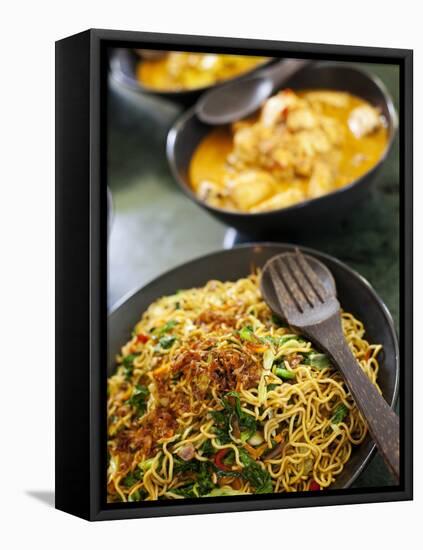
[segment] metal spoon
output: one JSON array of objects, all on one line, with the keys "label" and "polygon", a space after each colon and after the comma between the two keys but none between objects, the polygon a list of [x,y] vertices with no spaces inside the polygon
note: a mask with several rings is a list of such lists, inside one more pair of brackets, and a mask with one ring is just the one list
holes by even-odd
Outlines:
[{"label": "metal spoon", "polygon": [[221,125],[231,123],[251,115],[260,107],[262,103],[274,93],[293,75],[312,62],[308,60],[294,59],[286,59],[260,71],[260,73],[248,78],[237,80],[212,89],[201,97],[197,103],[195,109],[197,117],[202,121],[210,125]]},{"label": "metal spoon", "polygon": [[358,408],[366,421],[373,439],[385,462],[398,480],[400,473],[399,440],[399,418],[379,393],[359,365],[346,342],[341,325],[340,306],[336,296],[336,289],[333,278],[328,269],[316,259],[298,252],[294,253],[285,253],[270,259],[264,266],[261,281],[261,291],[265,300],[274,313],[287,321],[290,326],[297,329],[327,354],[342,374]]}]

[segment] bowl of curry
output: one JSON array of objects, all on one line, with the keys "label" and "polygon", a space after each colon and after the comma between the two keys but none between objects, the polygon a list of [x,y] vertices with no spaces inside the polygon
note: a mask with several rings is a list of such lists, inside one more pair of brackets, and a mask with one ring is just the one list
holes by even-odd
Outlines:
[{"label": "bowl of curry", "polygon": [[326,224],[332,217],[338,218],[353,208],[357,200],[365,195],[389,152],[397,128],[397,117],[391,98],[379,80],[354,66],[342,66],[335,63],[317,63],[302,70],[267,100],[253,116],[226,126],[212,127],[199,121],[193,108],[181,116],[169,133],[167,143],[167,155],[173,174],[185,193],[211,214],[227,224],[247,234],[266,234],[299,225],[303,222]]},{"label": "bowl of curry", "polygon": [[119,84],[134,91],[159,96],[187,105],[191,104],[204,92],[215,86],[231,80],[245,77],[274,61],[272,58],[262,56],[207,53],[137,49],[116,49],[112,52],[110,60],[111,77]]}]

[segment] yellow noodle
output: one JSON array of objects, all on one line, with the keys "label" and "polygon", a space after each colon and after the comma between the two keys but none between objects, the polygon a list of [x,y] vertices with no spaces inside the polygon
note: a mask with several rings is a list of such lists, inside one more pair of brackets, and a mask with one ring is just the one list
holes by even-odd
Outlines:
[{"label": "yellow noodle", "polygon": [[[328,363],[315,363],[314,355],[319,353],[312,345],[289,327],[280,325],[272,316],[259,291],[259,272],[235,282],[210,281],[202,288],[189,289],[159,299],[148,308],[135,328],[132,338],[123,346],[115,374],[108,380],[108,500],[112,502],[172,499],[264,492],[298,492],[330,487],[343,470],[351,455],[353,447],[362,443],[367,433],[367,428],[339,372]],[[366,342],[364,325],[349,313],[342,312],[342,327],[349,346],[365,373],[376,387],[379,368],[377,357],[382,346]],[[285,369],[281,375],[274,367]]]}]

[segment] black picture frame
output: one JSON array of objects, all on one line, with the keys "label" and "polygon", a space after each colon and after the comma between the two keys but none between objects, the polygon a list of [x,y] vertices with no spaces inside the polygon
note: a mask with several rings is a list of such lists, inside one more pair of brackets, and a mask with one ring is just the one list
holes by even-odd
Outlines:
[{"label": "black picture frame", "polygon": [[[315,506],[408,500],[412,499],[412,408],[412,166],[413,54],[411,50],[165,34],[92,29],[56,42],[56,404],[56,508],[89,520],[99,520]],[[224,497],[187,502],[161,501],[149,505],[134,503],[111,505],[106,503],[104,492],[106,470],[104,446],[106,439],[105,399],[107,338],[107,265],[106,124],[107,48],[111,46],[131,47],[164,49],[257,53],[270,55],[397,64],[400,68],[400,249],[401,259],[400,282],[400,340],[401,362],[400,412],[401,426],[401,479],[398,487],[375,488],[308,494],[265,495],[249,498]]]}]

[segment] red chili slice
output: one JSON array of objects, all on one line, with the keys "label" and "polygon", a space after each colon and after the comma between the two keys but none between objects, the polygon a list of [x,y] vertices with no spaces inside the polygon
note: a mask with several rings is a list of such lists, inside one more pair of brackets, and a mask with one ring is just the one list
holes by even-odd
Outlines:
[{"label": "red chili slice", "polygon": [[320,486],[316,481],[312,480],[310,484],[310,486],[309,490],[314,491],[316,491],[320,490],[321,487]]},{"label": "red chili slice", "polygon": [[230,450],[230,449],[225,448],[227,449],[222,449],[215,454],[214,461],[215,465],[221,470],[226,471],[231,471],[231,467],[223,463],[223,460]]},{"label": "red chili slice", "polygon": [[149,337],[146,335],[142,333],[141,333],[137,335],[137,341],[144,344],[149,340]]}]

